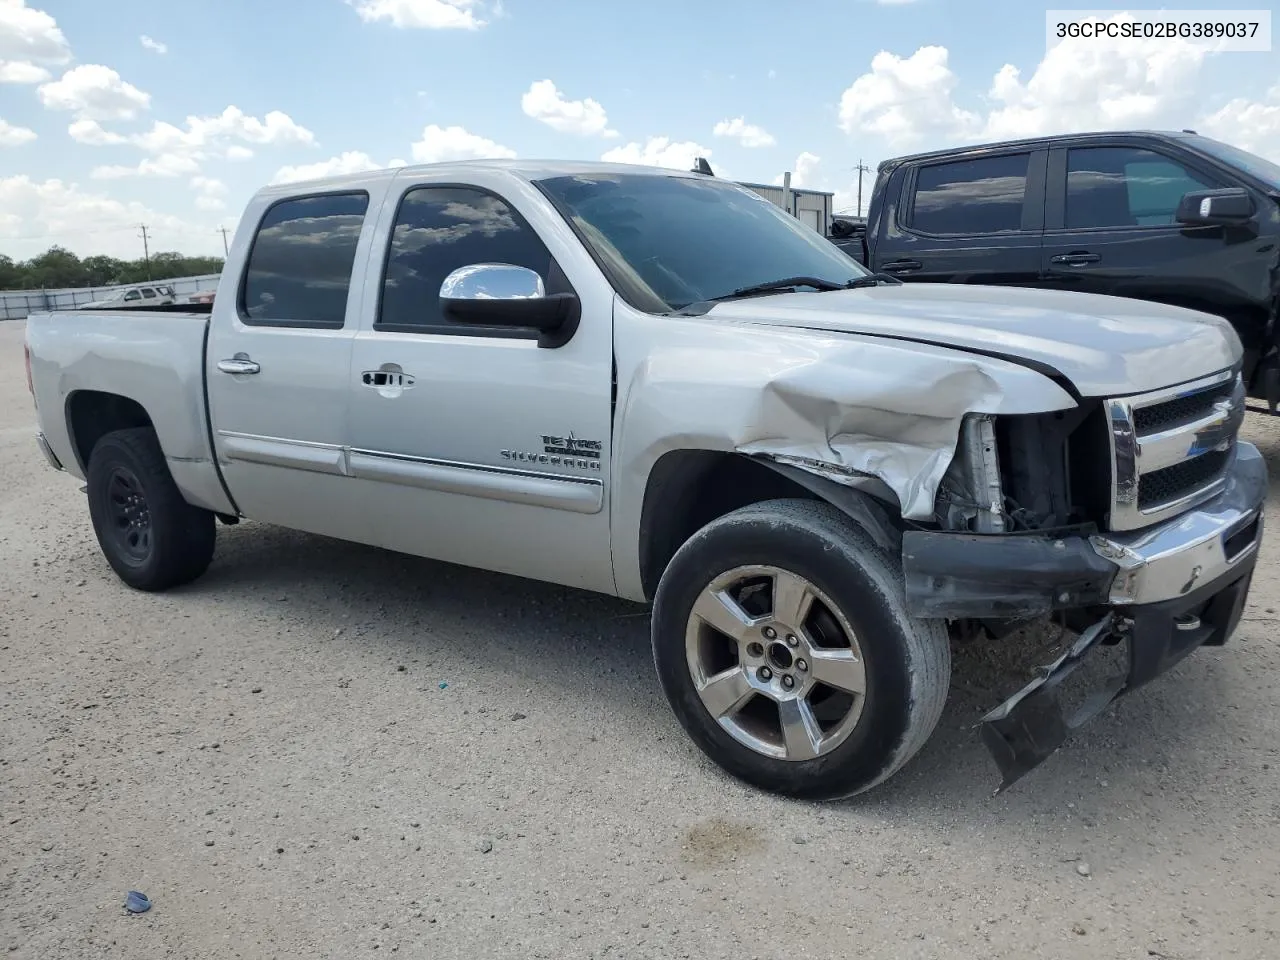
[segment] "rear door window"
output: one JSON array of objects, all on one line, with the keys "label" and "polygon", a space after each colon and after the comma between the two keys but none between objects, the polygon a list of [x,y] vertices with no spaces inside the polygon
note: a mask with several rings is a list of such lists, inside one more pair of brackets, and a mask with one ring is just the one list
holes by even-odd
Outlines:
[{"label": "rear door window", "polygon": [[285,200],[272,205],[258,226],[242,283],[240,309],[241,319],[248,324],[313,327],[341,327],[345,322],[346,306],[356,252],[369,201],[367,192],[319,195]]},{"label": "rear door window", "polygon": [[918,170],[908,226],[916,232],[937,235],[969,236],[1019,231],[1021,227],[1030,158],[1030,153],[1020,153],[925,165]]}]

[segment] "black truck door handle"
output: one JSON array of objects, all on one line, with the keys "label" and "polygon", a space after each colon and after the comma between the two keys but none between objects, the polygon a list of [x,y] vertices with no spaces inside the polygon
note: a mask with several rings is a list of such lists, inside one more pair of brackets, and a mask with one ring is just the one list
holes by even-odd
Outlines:
[{"label": "black truck door handle", "polygon": [[1086,252],[1075,252],[1071,253],[1058,255],[1051,257],[1049,262],[1056,265],[1077,266],[1100,262],[1101,258],[1098,254]]},{"label": "black truck door handle", "polygon": [[922,261],[906,259],[908,260],[896,260],[884,264],[880,267],[884,272],[896,274],[909,272],[921,269],[923,266]]}]

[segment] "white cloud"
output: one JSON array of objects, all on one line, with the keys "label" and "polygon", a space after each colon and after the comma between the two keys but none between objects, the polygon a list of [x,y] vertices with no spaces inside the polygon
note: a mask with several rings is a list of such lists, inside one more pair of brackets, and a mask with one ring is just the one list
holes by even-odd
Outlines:
[{"label": "white cloud", "polygon": [[566,100],[550,79],[533,82],[521,101],[523,112],[528,116],[543,123],[560,132],[590,136],[617,137],[617,131],[609,129],[606,111],[600,103],[590,98],[579,100]]},{"label": "white cloud", "polygon": [[1153,39],[1128,41],[1123,48],[1084,41],[1066,41],[1051,48],[1024,84],[1019,68],[1007,64],[995,75],[988,96],[997,104],[978,134],[985,137],[1031,136],[1067,130],[1137,128],[1160,125],[1185,126],[1185,113],[1196,93],[1198,75],[1207,53],[1204,47],[1184,40]]},{"label": "white cloud", "polygon": [[0,0],[0,60],[7,61],[14,60],[38,63],[61,64],[71,60],[70,47],[53,17],[43,11],[28,7],[22,0]]},{"label": "white cloud", "polygon": [[142,46],[147,49],[158,54],[163,55],[167,53],[168,49],[167,45],[144,34],[139,38]]},{"label": "white cloud", "polygon": [[47,69],[27,61],[2,61],[0,65],[0,83],[15,84],[31,84],[42,83],[51,79],[51,74]]},{"label": "white cloud", "polygon": [[189,254],[222,253],[221,240],[208,223],[193,223],[191,217],[176,217],[161,213],[138,202],[124,202],[101,194],[86,192],[77,186],[57,179],[37,181],[25,175],[0,178],[0,239],[7,253],[18,259],[41,253],[53,244],[61,245],[81,255],[102,253],[133,258],[141,255],[141,242],[137,235],[139,223],[147,223],[153,240],[152,249],[179,249]]},{"label": "white cloud", "polygon": [[517,154],[509,148],[486,138],[469,132],[460,126],[441,127],[433,124],[426,127],[420,140],[411,145],[413,159],[420,164],[472,159],[501,159],[514,158]]},{"label": "white cloud", "polygon": [[80,143],[92,146],[101,146],[116,145],[126,143],[127,139],[122,135],[106,130],[96,120],[88,119],[81,119],[72,122],[68,128],[68,132],[72,139]]},{"label": "white cloud", "polygon": [[[819,185],[816,176],[821,161],[820,157],[807,151],[799,154],[792,168],[791,186],[799,188],[825,189]],[[774,184],[781,185],[784,177],[780,175],[774,178]]]},{"label": "white cloud", "polygon": [[[230,140],[238,140],[259,145],[278,145],[293,144],[310,146],[315,143],[314,133],[294,121],[286,114],[279,111],[268,112],[262,120],[246,114],[236,106],[228,106],[220,115],[206,117],[188,116],[184,128],[159,120],[149,131],[131,138],[132,142],[151,153],[173,152],[199,154],[204,150]],[[248,159],[242,152],[232,153],[233,147],[227,149],[228,159]]]},{"label": "white cloud", "polygon": [[38,88],[38,95],[47,109],[71,111],[84,118],[101,119],[132,119],[141,111],[149,109],[151,96],[123,80],[115,70],[99,64],[85,64],[68,70],[60,80],[45,83]]},{"label": "white cloud", "polygon": [[956,106],[951,96],[959,80],[948,66],[948,50],[940,46],[925,46],[905,59],[883,50],[872,59],[871,72],[859,76],[842,95],[839,108],[840,125],[847,133],[862,132],[878,134],[895,144],[907,144],[932,137],[955,138],[972,130],[979,122],[975,115]]},{"label": "white cloud", "polygon": [[238,145],[232,145],[226,149],[226,159],[233,161],[242,161],[250,159],[255,155],[252,149]]},{"label": "white cloud", "polygon": [[192,157],[180,154],[163,154],[153,158],[145,158],[135,166],[120,165],[100,166],[93,169],[89,175],[94,179],[121,179],[131,177],[174,177],[191,174],[199,170],[199,162]]},{"label": "white cloud", "polygon": [[[975,112],[955,102],[958,79],[948,64],[948,49],[940,46],[922,47],[906,58],[883,50],[873,58],[870,71],[858,77],[843,94],[840,104],[840,126],[848,133],[880,134],[894,149],[967,140],[1035,136],[1084,129],[1113,129],[1185,126],[1195,112],[1201,67],[1213,51],[1190,40],[1132,39],[1121,46],[1073,39],[1052,46],[1027,78],[1018,66],[1006,63],[994,76],[987,91],[987,112]],[[1110,19],[1120,21],[1133,19],[1123,13]]]},{"label": "white cloud", "polygon": [[485,22],[475,14],[480,5],[474,0],[347,0],[364,22],[387,21],[399,28],[446,29],[463,29],[474,30],[484,26]]},{"label": "white cloud", "polygon": [[191,177],[190,185],[197,193],[194,203],[197,209],[208,211],[219,211],[226,208],[226,202],[222,199],[228,192],[227,186],[220,180],[201,175]]},{"label": "white cloud", "polygon": [[213,196],[224,195],[228,192],[227,186],[219,179],[198,175],[191,178],[190,184],[192,188],[202,193]]},{"label": "white cloud", "polygon": [[37,134],[28,128],[12,125],[0,117],[0,147],[10,147],[23,145],[37,139]]},{"label": "white cloud", "polygon": [[1270,90],[1265,101],[1253,102],[1243,98],[1235,98],[1196,124],[1195,129],[1204,134],[1233,144],[1276,160],[1280,159],[1280,85]]},{"label": "white cloud", "polygon": [[349,151],[324,161],[303,165],[287,166],[280,168],[272,179],[271,183],[282,183],[311,180],[341,175],[365,172],[380,169],[386,166],[375,162],[367,153],[356,151]]},{"label": "white cloud", "polygon": [[736,139],[745,147],[754,148],[773,146],[776,142],[775,138],[761,127],[746,122],[744,117],[740,116],[729,120],[723,120],[717,123],[713,130],[713,136],[726,137]]},{"label": "white cloud", "polygon": [[651,137],[644,144],[632,142],[606,152],[601,159],[606,162],[612,162],[647,165],[688,170],[692,168],[697,157],[711,158],[712,150],[690,141],[672,142],[668,137]]}]

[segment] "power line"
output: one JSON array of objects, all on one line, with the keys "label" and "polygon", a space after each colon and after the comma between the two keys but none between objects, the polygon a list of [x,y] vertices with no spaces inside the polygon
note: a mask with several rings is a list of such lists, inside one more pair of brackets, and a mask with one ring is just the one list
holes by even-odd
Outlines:
[{"label": "power line", "polygon": [[217,229],[222,235],[224,246],[224,255],[229,258],[228,229],[224,226]]}]

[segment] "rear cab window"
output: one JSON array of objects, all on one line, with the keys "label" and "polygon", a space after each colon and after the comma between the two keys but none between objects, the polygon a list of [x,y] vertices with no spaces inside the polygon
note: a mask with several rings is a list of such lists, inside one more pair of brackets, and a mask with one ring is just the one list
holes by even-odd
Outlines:
[{"label": "rear cab window", "polygon": [[1032,153],[1025,152],[930,163],[919,167],[916,172],[909,206],[904,221],[906,227],[916,233],[939,236],[968,236],[1018,232],[1023,229],[1023,213]]},{"label": "rear cab window", "polygon": [[344,324],[356,253],[369,203],[368,192],[355,191],[291,198],[275,202],[264,215],[255,234],[241,284],[239,303],[240,320],[248,325],[341,328]]}]

